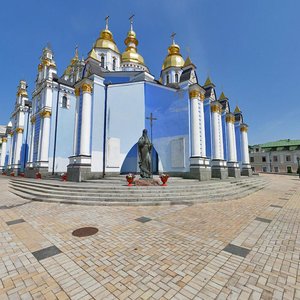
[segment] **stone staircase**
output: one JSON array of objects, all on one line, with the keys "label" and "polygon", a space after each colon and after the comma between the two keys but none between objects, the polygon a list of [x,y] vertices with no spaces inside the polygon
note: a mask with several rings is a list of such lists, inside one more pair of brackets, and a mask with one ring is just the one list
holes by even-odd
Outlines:
[{"label": "stone staircase", "polygon": [[267,179],[256,176],[237,179],[202,181],[173,177],[169,179],[168,186],[134,186],[128,187],[125,176],[119,176],[117,177],[111,177],[99,180],[92,180],[80,183],[68,182],[64,182],[53,180],[38,180],[26,178],[14,178],[10,179],[10,191],[16,195],[28,200],[60,203],[69,204],[94,205],[167,205],[180,204],[191,205],[195,203],[230,200],[244,197],[259,190],[264,188],[268,183]]}]

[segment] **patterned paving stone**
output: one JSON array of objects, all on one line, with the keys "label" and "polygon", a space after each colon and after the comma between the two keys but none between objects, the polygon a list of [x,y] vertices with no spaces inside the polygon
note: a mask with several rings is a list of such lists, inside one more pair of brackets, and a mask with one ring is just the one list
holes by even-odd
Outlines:
[{"label": "patterned paving stone", "polygon": [[34,252],[32,252],[32,254],[36,259],[40,261],[40,260],[51,257],[60,253],[62,252],[55,246],[51,246]]},{"label": "patterned paving stone", "polygon": [[25,220],[23,219],[18,219],[14,220],[6,222],[6,224],[10,226],[11,225],[13,225],[25,222]]},{"label": "patterned paving stone", "polygon": [[142,223],[145,223],[150,221],[153,219],[146,217],[143,216],[134,220],[138,221]]},{"label": "patterned paving stone", "polygon": [[[93,207],[53,203],[27,202],[9,192],[8,179],[0,177],[1,200],[0,205],[10,207],[9,209],[0,209],[0,299],[164,299],[300,299],[299,259],[300,255],[300,190],[299,181],[290,176],[261,175],[271,183],[262,190],[243,198],[224,202],[217,200],[207,203],[201,203],[191,206],[182,205],[138,207]],[[85,227],[94,227],[100,230],[97,234],[82,238],[72,236],[72,231]],[[60,254],[42,254],[49,258],[38,260],[31,254],[49,247],[55,247]],[[240,256],[232,253],[234,249],[247,249],[249,254]],[[22,219],[27,221],[7,227],[7,222]],[[142,217],[152,220],[144,226],[136,220]],[[269,223],[254,219],[257,217],[273,221]],[[286,191],[295,190],[287,199]],[[232,252],[223,251],[227,245]]]},{"label": "patterned paving stone", "polygon": [[249,249],[234,245],[235,244],[229,244],[222,250],[228,252],[229,252],[229,253],[243,257],[245,257],[249,254],[250,250]]},{"label": "patterned paving stone", "polygon": [[272,220],[264,218],[258,217],[256,217],[255,220],[266,223],[271,223],[272,221]]},{"label": "patterned paving stone", "polygon": [[281,208],[283,208],[283,206],[271,204],[270,207]]}]

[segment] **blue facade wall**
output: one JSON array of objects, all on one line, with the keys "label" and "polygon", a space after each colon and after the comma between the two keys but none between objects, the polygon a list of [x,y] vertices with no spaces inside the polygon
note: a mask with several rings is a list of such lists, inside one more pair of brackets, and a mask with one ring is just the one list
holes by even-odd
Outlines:
[{"label": "blue facade wall", "polygon": [[[142,133],[145,125],[144,118],[145,114],[144,91],[144,82],[133,82],[135,83],[118,84],[109,86],[107,92],[107,130],[106,165],[107,172],[120,172],[125,158],[130,150],[137,142]],[[113,157],[109,154],[111,148],[115,146],[115,155]],[[136,169],[136,165],[133,165],[128,168],[132,168],[132,172]]]},{"label": "blue facade wall", "polygon": [[228,136],[227,132],[226,119],[226,112],[224,113],[222,113],[222,127],[223,139],[223,143],[224,159],[227,160],[228,160],[228,145],[227,140],[228,142],[227,134]]},{"label": "blue facade wall", "polygon": [[20,171],[23,172],[25,171],[26,164],[28,160],[29,154],[30,135],[31,129],[30,115],[29,112],[27,112],[25,113],[24,124],[24,128],[22,144],[21,150],[20,161]]},{"label": "blue facade wall", "polygon": [[[189,99],[188,90],[183,90],[179,91],[155,84],[146,82],[145,85],[145,114],[144,125],[151,138],[151,132],[150,121],[146,119],[152,113],[157,120],[153,121],[153,126],[152,130],[153,138],[153,144],[158,154],[158,158],[163,171],[170,172],[186,172],[189,168],[190,147],[189,134]],[[171,157],[172,152],[175,149],[171,149],[172,143],[177,140],[182,140],[183,143],[181,151],[184,151],[179,155],[183,156],[183,162],[181,166],[175,167]]]},{"label": "blue facade wall", "polygon": [[38,113],[36,116],[34,132],[34,143],[33,156],[33,160],[34,162],[38,160],[38,155],[39,141],[40,131],[41,119]]},{"label": "blue facade wall", "polygon": [[[58,173],[67,171],[67,166],[69,162],[68,157],[73,154],[73,141],[75,118],[76,99],[74,94],[67,93],[68,103],[69,104],[67,108],[62,107],[62,98],[66,93],[62,91],[59,92],[58,103],[58,110],[57,107],[57,90],[53,91],[52,105],[51,126],[50,135],[49,158],[49,172],[58,172]],[[56,137],[56,142],[55,159],[54,156],[54,145],[55,135]],[[57,116],[57,124],[56,121],[56,114]],[[54,161],[54,169],[53,166],[53,159]]]},{"label": "blue facade wall", "polygon": [[241,163],[242,159],[241,150],[241,138],[240,127],[240,123],[235,123],[235,127],[236,143],[237,157],[237,161]]}]

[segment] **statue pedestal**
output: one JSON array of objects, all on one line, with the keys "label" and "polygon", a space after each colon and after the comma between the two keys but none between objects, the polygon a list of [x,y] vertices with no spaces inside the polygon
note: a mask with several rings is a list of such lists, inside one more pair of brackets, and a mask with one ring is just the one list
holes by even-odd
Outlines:
[{"label": "statue pedestal", "polygon": [[135,186],[156,186],[160,185],[160,182],[159,181],[152,178],[140,178],[134,181],[134,183]]}]

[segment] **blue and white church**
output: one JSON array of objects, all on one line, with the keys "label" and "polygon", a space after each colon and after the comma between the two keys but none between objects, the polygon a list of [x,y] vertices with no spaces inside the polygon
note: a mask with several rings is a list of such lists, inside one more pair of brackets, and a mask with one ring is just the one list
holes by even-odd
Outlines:
[{"label": "blue and white church", "polygon": [[172,35],[172,41],[162,65],[160,78],[155,78],[151,73],[142,56],[138,51],[138,41],[131,17],[129,30],[125,39],[125,51],[121,53],[115,42],[106,17],[106,28],[102,31],[85,59],[79,59],[77,48],[69,65],[61,76],[58,75],[53,50],[49,47],[44,48],[41,56],[34,90],[30,99],[28,95],[26,82],[21,80],[17,90],[15,106],[2,140],[2,153],[0,159],[0,169],[7,174],[16,176],[21,173],[28,177],[35,177],[36,172],[46,177],[67,172],[69,181],[78,181],[130,173],[139,173],[137,142],[144,128],[148,129],[149,136],[153,144],[152,159],[153,173],[167,173],[172,176],[205,180],[212,178],[224,179],[228,177],[251,176],[248,149],[248,127],[243,120],[243,114],[238,107],[231,111],[230,102],[223,92],[218,97],[215,86],[209,77],[202,86],[198,81],[196,67],[188,56],[184,61],[179,48]]}]

